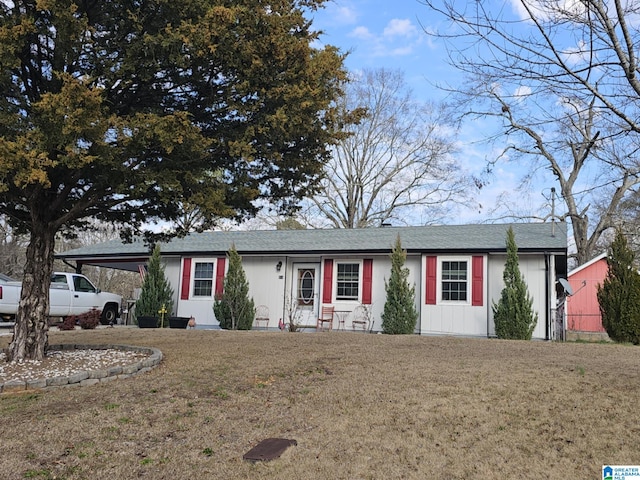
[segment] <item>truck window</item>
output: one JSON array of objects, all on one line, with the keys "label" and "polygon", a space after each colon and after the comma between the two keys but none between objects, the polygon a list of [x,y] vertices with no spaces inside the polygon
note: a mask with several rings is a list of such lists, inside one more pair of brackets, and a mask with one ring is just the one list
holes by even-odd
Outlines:
[{"label": "truck window", "polygon": [[73,278],[75,290],[79,292],[95,292],[95,288],[86,278],[78,276],[74,276]]},{"label": "truck window", "polygon": [[57,274],[53,274],[51,280],[51,287],[52,289],[63,290],[68,290],[69,288],[66,277],[65,275]]}]

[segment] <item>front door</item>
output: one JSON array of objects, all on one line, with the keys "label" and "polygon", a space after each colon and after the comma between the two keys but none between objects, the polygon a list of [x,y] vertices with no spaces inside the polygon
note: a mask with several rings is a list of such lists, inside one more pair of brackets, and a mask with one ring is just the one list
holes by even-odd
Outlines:
[{"label": "front door", "polygon": [[315,325],[318,317],[318,304],[319,290],[318,273],[320,269],[320,264],[301,264],[294,264],[294,279],[293,294],[296,311],[297,323],[303,325]]}]

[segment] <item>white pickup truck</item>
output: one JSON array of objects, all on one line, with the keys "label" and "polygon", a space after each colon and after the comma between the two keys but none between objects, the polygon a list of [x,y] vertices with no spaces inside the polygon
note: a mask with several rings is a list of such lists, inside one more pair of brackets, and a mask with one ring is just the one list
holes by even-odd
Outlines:
[{"label": "white pickup truck", "polygon": [[[93,285],[85,276],[71,273],[56,273],[52,275],[50,290],[50,303],[49,316],[56,317],[62,317],[84,313],[94,308],[102,311],[101,318],[101,324],[115,323],[119,313],[122,297],[112,293],[102,292]],[[21,282],[0,283],[0,316],[5,320],[14,320],[17,312],[20,298],[21,288]]]}]

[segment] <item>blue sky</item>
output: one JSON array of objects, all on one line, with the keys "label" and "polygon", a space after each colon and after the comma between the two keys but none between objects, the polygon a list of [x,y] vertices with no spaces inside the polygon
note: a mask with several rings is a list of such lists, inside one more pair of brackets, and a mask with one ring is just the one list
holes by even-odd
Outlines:
[{"label": "blue sky", "polygon": [[425,33],[424,29],[429,28],[437,21],[427,7],[415,0],[335,0],[327,3],[325,8],[315,14],[314,27],[325,32],[321,39],[325,43],[337,46],[343,51],[350,53],[346,61],[347,67],[351,70],[363,68],[396,68],[404,71],[407,81],[412,87],[417,97],[423,100],[433,100],[443,95],[430,83],[446,78],[455,78],[458,74],[444,62],[445,49]]},{"label": "blue sky", "polygon": [[[461,74],[448,64],[445,46],[440,40],[429,35],[424,31],[442,28],[441,19],[428,8],[417,0],[332,0],[322,9],[314,14],[313,28],[324,31],[321,42],[337,46],[344,52],[350,52],[346,60],[348,70],[383,67],[402,70],[417,100],[438,101],[443,99],[446,94],[435,85],[445,83],[456,85],[462,81]],[[498,165],[487,185],[480,193],[474,203],[451,218],[447,223],[464,223],[497,220],[500,214],[495,214],[490,218],[489,212],[499,196],[513,192],[517,187],[523,172],[514,165]],[[476,142],[486,133],[482,124],[465,126],[457,138],[460,147],[459,160],[471,174],[481,175],[488,159],[493,159],[495,154]],[[533,188],[528,199],[526,194],[518,193],[519,202],[523,209],[530,209],[532,205],[543,201],[542,192],[543,186]],[[487,126],[486,135],[491,130]]]}]

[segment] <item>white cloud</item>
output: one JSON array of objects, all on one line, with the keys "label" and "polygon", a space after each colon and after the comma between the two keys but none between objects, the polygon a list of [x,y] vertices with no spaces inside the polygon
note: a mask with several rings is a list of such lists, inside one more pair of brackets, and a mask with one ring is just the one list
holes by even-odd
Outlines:
[{"label": "white cloud", "polygon": [[395,37],[399,36],[404,37],[414,37],[417,32],[417,28],[410,20],[406,19],[391,19],[383,31],[383,36],[388,37]]},{"label": "white cloud", "polygon": [[544,20],[550,20],[557,17],[567,18],[567,14],[575,15],[582,14],[586,14],[586,10],[583,1],[579,0],[513,0],[509,0],[513,11],[521,20],[530,20],[531,17],[524,5],[526,3],[528,8],[537,19]]},{"label": "white cloud", "polygon": [[575,66],[587,62],[591,53],[589,47],[584,40],[580,40],[577,45],[573,48],[569,48],[565,50],[562,54],[565,62],[570,65]]},{"label": "white cloud", "polygon": [[358,13],[356,8],[350,5],[337,6],[334,2],[329,2],[326,7],[325,11],[326,15],[326,21],[330,23],[332,26],[341,25],[351,25],[355,24],[360,16]]},{"label": "white cloud", "polygon": [[517,98],[527,97],[527,96],[531,95],[532,91],[530,87],[528,86],[518,86],[514,92],[514,96]]},{"label": "white cloud", "polygon": [[374,36],[374,35],[370,32],[368,28],[363,26],[359,26],[350,32],[349,36],[352,37],[364,40],[369,40],[375,37]]},{"label": "white cloud", "polygon": [[337,10],[334,18],[341,23],[346,24],[352,24],[356,22],[358,17],[357,13],[356,13],[355,9],[348,7],[344,6],[336,9]]},{"label": "white cloud", "polygon": [[416,52],[418,46],[424,42],[426,37],[410,20],[404,19],[392,19],[386,24],[381,33],[374,32],[363,26],[359,26],[350,33],[351,37],[367,41],[366,49],[372,57],[400,57],[412,55]]},{"label": "white cloud", "polygon": [[407,46],[392,48],[388,50],[387,49],[387,54],[391,56],[397,57],[398,56],[406,56],[412,54],[414,50],[414,46],[412,45],[405,45]]},{"label": "white cloud", "polygon": [[[530,19],[530,16],[523,4],[522,0],[508,0],[511,5],[512,9],[517,15],[520,19],[525,20]],[[536,2],[529,2],[528,7],[537,13],[541,12],[537,7]]]}]

